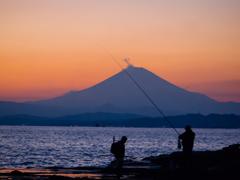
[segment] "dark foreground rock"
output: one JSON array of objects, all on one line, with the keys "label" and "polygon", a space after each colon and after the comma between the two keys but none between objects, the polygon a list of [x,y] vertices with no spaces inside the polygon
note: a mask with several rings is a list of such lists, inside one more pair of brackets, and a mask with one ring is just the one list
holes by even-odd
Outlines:
[{"label": "dark foreground rock", "polygon": [[166,179],[176,179],[180,180],[185,179],[193,179],[197,180],[203,179],[208,180],[217,178],[222,179],[222,178],[231,179],[240,179],[239,171],[240,169],[240,144],[234,144],[217,151],[201,151],[193,152],[191,161],[187,167],[183,167],[182,152],[174,152],[169,155],[161,155],[157,157],[151,157],[142,159],[147,160],[155,164],[162,165],[158,172],[155,174],[142,174],[135,176],[141,179],[146,177],[150,177],[153,179],[159,179],[157,178]]},{"label": "dark foreground rock", "polygon": [[[187,167],[183,167],[182,152],[174,152],[168,155],[162,155],[155,157],[151,157],[145,158],[141,161],[133,161],[129,160],[124,162],[121,179],[130,179],[134,180],[138,179],[147,180],[145,179],[153,180],[157,179],[166,180],[189,180],[193,180],[232,179],[230,180],[240,179],[239,170],[240,172],[240,144],[235,144],[217,151],[205,151],[193,152],[191,161]],[[5,180],[9,179],[16,180],[59,180],[82,179],[116,179],[114,161],[107,167],[89,167],[67,168],[58,167],[40,168],[30,168],[0,169],[0,179]]]}]

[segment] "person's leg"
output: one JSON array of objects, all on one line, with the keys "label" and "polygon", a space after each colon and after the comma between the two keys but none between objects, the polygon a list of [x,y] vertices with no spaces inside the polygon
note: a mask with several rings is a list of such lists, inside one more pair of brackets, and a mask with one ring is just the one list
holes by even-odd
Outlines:
[{"label": "person's leg", "polygon": [[185,163],[185,167],[188,168],[186,167],[191,167],[191,159],[192,149],[188,148],[190,149],[185,149],[184,155]]},{"label": "person's leg", "polygon": [[123,166],[123,158],[116,158],[116,169],[117,179],[120,179],[122,166]]}]

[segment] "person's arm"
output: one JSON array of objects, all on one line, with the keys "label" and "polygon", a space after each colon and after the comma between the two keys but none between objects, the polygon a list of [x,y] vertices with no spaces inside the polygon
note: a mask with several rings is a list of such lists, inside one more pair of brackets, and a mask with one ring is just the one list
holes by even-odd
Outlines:
[{"label": "person's arm", "polygon": [[178,137],[179,139],[183,139],[185,133],[182,134],[178,136],[180,137]]}]

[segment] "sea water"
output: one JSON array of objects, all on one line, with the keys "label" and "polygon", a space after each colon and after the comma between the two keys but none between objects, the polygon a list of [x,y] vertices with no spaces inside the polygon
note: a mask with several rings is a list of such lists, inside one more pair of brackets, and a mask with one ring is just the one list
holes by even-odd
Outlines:
[{"label": "sea water", "polygon": [[[50,167],[54,166],[61,167],[99,166],[107,166],[115,158],[111,156],[110,149],[114,135],[118,141],[122,136],[126,136],[128,139],[125,145],[126,149],[125,155],[136,160],[140,160],[145,157],[156,156],[163,154],[169,154],[175,151],[179,151],[177,147],[177,143],[178,135],[172,128],[145,128],[89,127],[56,127],[50,126],[46,127],[40,126],[0,126],[0,167]],[[193,151],[218,150],[231,144],[240,143],[240,129],[192,129],[196,134],[194,147]],[[178,133],[183,133],[185,129],[177,129]]]}]

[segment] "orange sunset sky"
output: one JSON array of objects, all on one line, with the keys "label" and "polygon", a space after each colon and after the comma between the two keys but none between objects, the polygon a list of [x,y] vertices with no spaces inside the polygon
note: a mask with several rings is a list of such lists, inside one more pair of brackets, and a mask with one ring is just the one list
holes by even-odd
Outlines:
[{"label": "orange sunset sky", "polygon": [[81,90],[96,84],[121,71],[120,67],[97,44],[103,45],[124,67],[128,66],[122,59],[129,58],[131,63],[137,67],[142,67],[154,73],[164,79],[176,85],[189,91],[202,93],[218,101],[225,102],[229,101],[240,102],[240,0],[234,0],[98,0],[0,0],[0,101],[11,101],[20,102],[47,99],[62,95],[71,90]]}]

